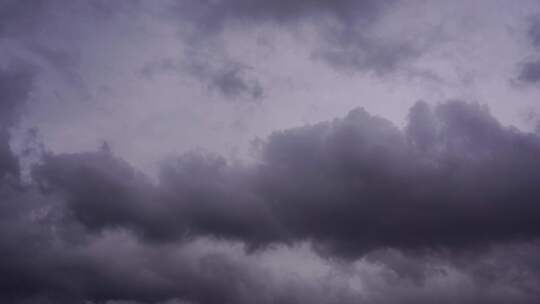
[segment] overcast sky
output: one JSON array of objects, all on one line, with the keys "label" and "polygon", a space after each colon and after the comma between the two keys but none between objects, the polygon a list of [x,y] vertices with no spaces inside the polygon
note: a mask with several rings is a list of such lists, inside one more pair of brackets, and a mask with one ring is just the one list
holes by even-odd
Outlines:
[{"label": "overcast sky", "polygon": [[95,304],[400,303],[539,303],[540,297],[540,5],[538,1],[334,0],[0,0],[0,302],[19,304]]}]

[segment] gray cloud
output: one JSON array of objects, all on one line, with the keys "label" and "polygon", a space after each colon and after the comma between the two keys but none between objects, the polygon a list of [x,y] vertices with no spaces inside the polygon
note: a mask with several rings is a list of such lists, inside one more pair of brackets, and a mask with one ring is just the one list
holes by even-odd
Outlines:
[{"label": "gray cloud", "polygon": [[325,0],[271,1],[272,2],[260,0],[255,1],[237,0],[222,0],[218,1],[185,1],[174,3],[173,6],[178,14],[196,21],[197,25],[200,25],[202,30],[213,32],[220,31],[229,23],[236,23],[240,24],[247,23],[267,22],[284,24],[302,22],[306,18],[317,18],[329,16],[337,18],[340,22],[349,23],[359,22],[366,23],[377,17],[381,10],[394,1],[378,1],[364,0],[360,1],[346,0],[329,1]]},{"label": "gray cloud", "polygon": [[[328,43],[314,52],[313,57],[322,59],[331,65],[339,69],[347,71],[352,71],[363,70],[372,71],[380,75],[396,71],[403,63],[420,56],[421,52],[419,48],[404,42],[394,42],[390,41],[386,42],[381,41],[367,37],[363,37],[361,33],[354,32],[345,34],[339,33],[334,35],[328,34],[327,38]],[[344,35],[357,38],[345,38]]]},{"label": "gray cloud", "polygon": [[211,87],[217,88],[221,93],[228,97],[239,97],[243,95],[252,99],[258,99],[262,97],[263,93],[262,85],[256,80],[246,80],[245,73],[246,69],[240,66],[229,66],[231,67],[226,67],[211,77]]},{"label": "gray cloud", "polygon": [[108,154],[50,155],[35,172],[38,180],[52,190],[63,193],[78,220],[91,230],[125,227],[137,232],[146,239],[159,241],[189,239],[200,235],[242,241],[255,248],[264,244],[310,240],[318,244],[321,251],[342,256],[356,257],[372,249],[390,247],[406,249],[453,248],[474,248],[496,242],[535,239],[540,232],[538,222],[540,211],[536,204],[539,162],[536,156],[540,149],[540,140],[537,136],[501,126],[486,109],[476,104],[451,102],[432,109],[421,102],[411,109],[409,124],[404,132],[382,118],[374,117],[360,109],[353,110],[343,119],[275,133],[262,145],[260,164],[246,168],[231,166],[219,157],[188,155],[164,167],[159,184],[155,186],[145,181],[124,162]]},{"label": "gray cloud", "polygon": [[34,32],[38,26],[39,22],[43,21],[41,12],[46,11],[46,2],[38,0],[21,2],[22,1],[4,0],[0,2],[0,25],[0,35],[10,37],[16,37],[22,34],[26,34]]},{"label": "gray cloud", "polygon": [[525,83],[537,83],[540,79],[540,61],[528,61],[523,64],[521,68],[520,74],[518,76],[518,80]]},{"label": "gray cloud", "polygon": [[346,255],[355,254],[374,247],[423,248],[477,246],[486,242],[535,237],[538,232],[535,217],[539,215],[533,190],[536,178],[532,172],[539,164],[536,156],[540,143],[536,135],[523,133],[502,127],[488,112],[477,105],[453,101],[431,110],[418,103],[411,111],[409,125],[404,133],[385,120],[372,116],[361,110],[355,110],[342,120],[274,134],[263,149],[264,165],[261,170],[263,191],[282,224],[297,237],[313,238],[329,245],[331,250]]},{"label": "gray cloud", "polygon": [[9,140],[8,131],[2,129],[0,132],[0,180],[12,176],[17,176],[19,172],[19,167],[18,160],[12,152],[9,145]]},{"label": "gray cloud", "polygon": [[540,47],[540,19],[536,17],[529,20],[529,26],[527,31],[527,35],[534,47]]},{"label": "gray cloud", "polygon": [[[240,164],[211,153],[193,152],[165,160],[156,179],[138,170],[115,150],[117,141],[97,151],[81,152],[71,140],[91,136],[92,130],[73,123],[83,116],[105,130],[97,136],[117,132],[132,150],[142,149],[142,155],[161,144],[164,129],[180,130],[175,124],[147,132],[152,139],[135,146],[125,127],[117,131],[101,119],[117,110],[121,115],[108,117],[130,125],[134,116],[137,133],[153,127],[149,120],[186,119],[187,134],[197,139],[196,120],[205,119],[206,107],[190,109],[193,104],[182,104],[180,117],[175,106],[151,103],[163,97],[198,98],[199,92],[179,96],[152,91],[151,82],[130,77],[140,64],[156,58],[139,70],[148,80],[162,73],[184,74],[202,82],[206,89],[229,99],[253,101],[268,97],[266,86],[280,82],[281,75],[264,77],[221,43],[231,31],[249,40],[249,29],[275,29],[300,35],[315,29],[316,41],[309,46],[312,57],[340,70],[371,72],[383,77],[422,55],[422,41],[378,33],[379,22],[398,8],[396,1],[310,0],[287,1],[239,0],[142,2],[120,1],[0,1],[0,43],[6,50],[0,57],[0,269],[0,302],[19,304],[82,303],[86,304],[341,303],[537,303],[540,298],[540,248],[539,135],[504,126],[482,105],[454,100],[434,106],[419,101],[411,109],[403,129],[358,107],[341,118],[275,132],[257,143],[254,162]],[[48,151],[35,127],[25,133],[24,111],[40,106],[45,123],[61,119],[63,128],[56,129],[71,152]],[[322,90],[305,96],[299,83],[285,84],[295,89],[277,94],[287,102],[298,97],[315,111],[319,105],[305,97],[327,91],[329,100],[338,100],[341,78],[332,83],[321,76]],[[181,57],[163,60],[158,56],[174,56],[175,49],[157,52],[139,41],[157,43],[155,36],[172,38],[171,16],[184,44]],[[109,88],[111,95],[90,94],[84,105],[53,100],[78,96],[87,84]],[[524,62],[518,79],[523,82],[536,83],[540,73],[535,59]],[[221,105],[209,115],[215,128],[225,127],[219,112],[238,109]],[[539,25],[532,24],[528,33],[532,46],[539,47]],[[319,69],[304,68],[302,63],[292,69],[302,76]],[[165,41],[162,48],[179,47],[178,41]],[[274,119],[286,113],[277,111],[261,119]],[[210,140],[220,141],[218,133],[208,132]],[[55,116],[52,112],[65,105],[66,110]],[[366,90],[364,97],[374,96],[377,91]],[[33,65],[12,63],[16,59]],[[131,47],[144,50],[132,53]]]},{"label": "gray cloud", "polygon": [[[200,303],[358,303],[428,303],[440,298],[443,303],[534,303],[540,294],[536,284],[540,278],[537,262],[538,247],[534,240],[538,235],[537,182],[539,137],[501,126],[483,106],[455,101],[432,108],[421,101],[411,109],[408,126],[402,131],[384,119],[372,116],[360,109],[353,110],[345,118],[275,133],[263,143],[259,163],[249,166],[229,165],[221,157],[191,153],[165,165],[158,183],[154,183],[108,150],[74,154],[46,154],[34,170],[34,184],[23,185],[2,182],[0,187],[1,261],[0,299],[13,303],[105,303],[109,300],[135,301],[139,303],[155,303],[177,299]],[[294,243],[309,240],[315,249],[330,260],[333,276],[315,282],[273,272],[258,264],[263,255],[273,256],[273,248],[295,248]],[[369,281],[362,281],[370,292],[366,294],[347,287],[349,280],[365,280],[357,263],[372,268]],[[290,247],[262,246],[271,243],[283,243]],[[353,259],[332,261],[333,257],[358,257]],[[256,251],[242,249],[241,243]]]},{"label": "gray cloud", "polygon": [[9,143],[10,138],[9,133],[10,129],[18,120],[24,109],[25,103],[29,98],[33,83],[34,73],[31,67],[24,65],[17,65],[0,70],[0,181],[6,178],[18,177],[19,165],[17,157],[12,152]]},{"label": "gray cloud", "polygon": [[87,23],[98,24],[109,23],[114,25],[112,21],[122,16],[134,16],[136,11],[141,9],[140,1],[116,1],[112,2],[99,0],[83,1],[66,1],[58,0],[44,1],[40,0],[24,1],[0,0],[0,38],[11,48],[2,54],[3,59],[18,60],[31,63],[36,67],[48,72],[60,73],[64,81],[84,90],[79,67],[81,42],[93,34],[85,29]]},{"label": "gray cloud", "polygon": [[151,79],[161,74],[162,75],[170,73],[177,74],[186,73],[206,84],[210,91],[215,91],[230,100],[246,100],[250,101],[257,100],[263,97],[264,91],[260,82],[250,74],[250,68],[238,62],[224,59],[217,63],[213,62],[209,62],[208,58],[201,58],[200,54],[193,54],[193,49],[183,62],[177,62],[171,58],[154,62],[150,62],[146,64],[140,69],[140,73],[147,78]]},{"label": "gray cloud", "polygon": [[365,0],[359,1],[341,0],[337,1],[315,0],[289,1],[265,1],[221,0],[212,2],[184,1],[173,4],[172,17],[179,19],[182,24],[189,22],[196,29],[188,35],[190,44],[209,39],[216,39],[224,29],[229,28],[241,29],[247,27],[268,25],[295,29],[304,24],[312,25],[317,29],[319,37],[319,45],[312,51],[312,57],[323,61],[340,70],[353,71],[372,71],[378,74],[383,74],[398,70],[401,65],[419,56],[424,46],[414,44],[409,41],[405,41],[385,39],[372,33],[375,24],[386,13],[391,11],[397,1],[377,1]]},{"label": "gray cloud", "polygon": [[24,108],[24,104],[29,98],[33,83],[34,72],[30,66],[20,64],[0,70],[0,128],[4,129],[12,126],[21,115]]}]

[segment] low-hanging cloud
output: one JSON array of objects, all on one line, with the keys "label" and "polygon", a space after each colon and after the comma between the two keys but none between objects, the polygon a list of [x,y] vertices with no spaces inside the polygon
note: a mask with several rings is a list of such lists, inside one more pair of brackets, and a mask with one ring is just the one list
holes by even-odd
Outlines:
[{"label": "low-hanging cloud", "polygon": [[260,162],[248,167],[229,165],[221,157],[192,153],[164,166],[158,184],[153,184],[121,160],[106,152],[66,155],[49,155],[35,171],[36,179],[45,189],[65,195],[67,206],[88,230],[99,231],[114,228],[126,228],[151,241],[175,241],[203,236],[244,242],[254,248],[271,243],[288,243],[307,240],[319,245],[322,252],[348,257],[357,257],[373,249],[390,247],[402,249],[473,248],[499,242],[535,239],[540,232],[537,184],[540,180],[538,173],[540,145],[539,136],[503,126],[481,105],[455,101],[432,108],[421,101],[410,110],[408,126],[402,131],[387,120],[370,115],[362,109],[353,110],[344,119],[273,133],[262,146]]},{"label": "low-hanging cloud", "polygon": [[[74,154],[47,154],[34,169],[34,184],[18,185],[2,182],[2,234],[0,245],[3,258],[0,267],[6,278],[0,281],[1,299],[16,303],[77,303],[86,299],[101,304],[113,299],[141,303],[158,303],[175,299],[197,303],[277,303],[335,303],[354,303],[362,299],[369,303],[430,302],[451,287],[461,291],[445,300],[467,303],[495,303],[509,300],[519,303],[533,303],[539,291],[527,282],[538,282],[538,267],[531,258],[537,253],[538,215],[536,183],[537,155],[540,144],[537,136],[501,126],[483,106],[456,101],[431,107],[420,101],[411,110],[407,127],[402,131],[384,119],[372,116],[361,109],[352,110],[345,118],[275,133],[262,144],[260,163],[248,166],[230,165],[221,157],[192,153],[164,166],[159,182],[155,183],[107,150]],[[348,257],[360,262],[378,281],[362,281],[374,290],[367,294],[343,287],[347,280],[355,280],[349,269],[326,283],[314,284],[296,278],[271,275],[256,261],[276,247],[264,245],[284,243],[291,250],[307,240],[325,257]],[[242,251],[242,244],[257,251]],[[513,273],[517,269],[524,269],[518,277]],[[484,264],[485,257],[497,262]]]},{"label": "low-hanging cloud", "polygon": [[[0,275],[0,303],[27,304],[130,304],[365,303],[369,304],[426,303],[537,303],[540,298],[540,190],[540,136],[503,125],[482,105],[456,100],[435,105],[419,102],[410,108],[407,122],[402,128],[359,107],[340,118],[278,131],[254,143],[255,157],[251,163],[232,162],[214,153],[193,152],[166,159],[156,177],[139,171],[128,149],[146,154],[155,149],[169,150],[167,132],[184,147],[190,145],[185,136],[201,139],[196,120],[209,120],[213,129],[227,128],[224,111],[234,111],[234,120],[262,120],[245,128],[291,126],[301,104],[307,121],[318,121],[326,108],[306,96],[332,101],[333,112],[339,112],[338,99],[348,98],[343,78],[313,83],[321,87],[304,96],[311,87],[299,83],[317,78],[305,64],[296,52],[306,46],[312,57],[341,70],[377,73],[383,90],[394,88],[385,77],[422,55],[421,45],[432,38],[414,32],[427,23],[409,24],[423,3],[406,6],[398,1],[308,0],[287,1],[239,0],[191,1],[28,1],[0,0]],[[200,91],[177,95],[176,82],[147,81],[161,71],[201,81],[207,90],[227,98],[250,101],[283,98],[273,105],[293,108],[293,114],[262,105],[265,115],[237,110],[245,106],[237,104],[191,108],[208,96]],[[265,72],[263,65],[244,63],[267,59],[271,52],[260,57],[250,51],[261,29],[262,35],[279,33],[279,41],[293,39],[288,61]],[[450,12],[441,28],[459,23],[469,30],[478,25],[450,7],[437,5],[427,9],[427,16],[440,9]],[[534,58],[524,64],[521,82],[538,82],[539,74]],[[104,135],[104,148],[89,152],[83,144]],[[398,107],[384,98],[354,101],[367,105],[383,102],[383,108]],[[154,129],[151,120],[169,119],[187,121]],[[218,146],[229,143],[215,131],[202,133]],[[535,24],[529,31],[530,44],[538,48],[540,28]],[[134,136],[125,128],[117,129],[106,122],[113,120],[149,136]],[[283,93],[277,70],[294,78]],[[457,3],[459,10],[471,10],[474,20],[487,5],[477,9]],[[360,96],[377,96],[366,84],[359,83]],[[438,34],[439,15],[435,14],[428,32]],[[177,100],[183,107],[163,106],[161,99]],[[275,40],[264,36],[257,48]],[[459,42],[449,53],[466,50]],[[409,96],[407,91],[397,86],[398,96]],[[77,125],[78,119],[89,119],[89,124]],[[230,46],[245,41],[249,46]],[[320,76],[321,81],[337,75]]]},{"label": "low-hanging cloud", "polygon": [[[357,303],[427,303],[454,289],[460,291],[444,299],[466,303],[533,303],[539,292],[532,282],[538,282],[538,266],[533,262],[538,250],[533,240],[538,236],[537,179],[539,140],[537,136],[502,126],[483,106],[456,101],[431,107],[420,101],[410,110],[408,126],[402,131],[388,121],[357,108],[341,119],[273,133],[260,147],[260,160],[254,165],[232,165],[219,156],[191,153],[164,165],[158,183],[154,182],[106,149],[95,152],[64,154],[45,153],[40,164],[34,165],[32,183],[17,182],[18,167],[12,167],[13,177],[0,183],[1,263],[0,298],[11,303],[106,303],[117,301],[141,303],[287,303]],[[306,241],[326,257],[349,257],[352,269],[333,264],[329,274],[312,281],[270,270],[259,263],[281,250],[293,250]],[[359,280],[370,293],[346,287]],[[484,264],[486,256],[499,262]],[[6,145],[10,159],[17,159]],[[518,277],[513,273],[515,269],[523,269]],[[24,92],[32,86],[25,80]],[[24,105],[24,93],[18,103]]]}]

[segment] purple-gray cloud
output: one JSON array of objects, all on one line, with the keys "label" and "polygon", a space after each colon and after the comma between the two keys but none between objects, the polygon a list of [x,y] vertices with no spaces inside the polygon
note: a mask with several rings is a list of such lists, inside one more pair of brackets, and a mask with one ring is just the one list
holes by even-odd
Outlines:
[{"label": "purple-gray cloud", "polygon": [[[540,172],[540,136],[508,125],[501,113],[512,106],[490,107],[461,98],[451,101],[441,92],[438,105],[420,101],[411,106],[400,106],[379,92],[396,90],[398,97],[415,95],[418,89],[395,85],[392,73],[422,58],[426,74],[440,75],[442,87],[445,62],[470,72],[451,49],[468,50],[464,45],[474,40],[463,31],[492,33],[479,28],[490,13],[464,4],[424,6],[424,2],[324,0],[268,1],[259,0],[173,1],[0,1],[0,302],[19,304],[79,303],[83,304],[346,303],[537,303],[540,298]],[[198,149],[188,153],[173,153],[164,134],[169,131],[182,147],[205,141],[230,144],[219,132],[231,124],[225,116],[234,117],[234,130],[264,127],[274,129],[253,142],[254,158],[243,161]],[[157,173],[142,169],[127,154],[134,150],[147,155],[158,148],[169,153]],[[536,83],[540,77],[540,68],[534,59],[522,62],[518,81]],[[527,43],[535,49],[539,47],[540,23],[533,17],[526,32]],[[338,118],[316,114],[336,106],[345,95],[349,112]],[[105,144],[96,151],[79,148],[73,141],[89,142],[92,134]],[[469,79],[487,83],[494,97],[500,88],[474,72]],[[403,125],[385,118],[406,109],[408,113]],[[214,100],[260,101],[255,108],[238,102],[210,103]],[[349,81],[362,87],[356,93],[341,91]],[[486,43],[495,46],[507,36],[491,35]],[[42,137],[36,121],[43,127],[60,126]],[[183,123],[156,126],[156,122],[170,118]],[[59,137],[65,149],[46,146]],[[428,44],[437,42],[439,47],[424,57]],[[208,133],[196,129],[203,120],[210,126]],[[184,75],[202,83],[195,90]],[[446,40],[457,32],[464,42]],[[335,73],[335,69],[365,73]],[[121,127],[113,131],[112,119]],[[428,33],[438,37],[418,37]]]},{"label": "purple-gray cloud", "polygon": [[357,257],[369,250],[388,247],[404,249],[473,248],[496,242],[535,239],[540,232],[536,185],[540,178],[535,172],[539,169],[540,138],[534,134],[503,127],[482,106],[455,101],[432,108],[420,101],[411,109],[409,124],[403,132],[386,120],[371,116],[362,109],[353,110],[345,118],[275,133],[262,145],[260,163],[247,168],[229,165],[220,157],[190,154],[164,166],[158,185],[153,185],[123,161],[107,153],[49,155],[35,172],[37,180],[49,190],[63,194],[75,217],[91,231],[122,227],[135,231],[147,240],[164,241],[188,239],[203,236],[242,241],[255,248],[261,245],[309,240],[321,245],[321,249],[343,256]]},{"label": "purple-gray cloud", "polygon": [[[345,118],[275,133],[261,147],[261,162],[251,166],[235,167],[219,157],[190,154],[164,166],[159,182],[155,184],[107,150],[78,154],[48,154],[34,170],[35,184],[18,187],[8,183],[2,184],[2,272],[9,275],[0,284],[4,300],[67,301],[125,299],[151,303],[176,298],[202,303],[231,302],[295,303],[299,302],[332,303],[337,298],[321,296],[315,300],[301,290],[312,287],[297,285],[285,290],[263,282],[264,270],[220,254],[190,256],[185,250],[199,239],[230,240],[248,245],[245,259],[271,249],[268,244],[291,246],[308,240],[322,256],[351,262],[363,256],[390,269],[402,280],[412,280],[414,286],[422,286],[438,275],[444,277],[448,267],[455,267],[470,276],[474,286],[512,286],[516,293],[497,299],[487,293],[481,296],[463,295],[463,303],[503,303],[509,299],[517,303],[533,303],[540,290],[527,283],[540,277],[534,262],[538,232],[537,182],[539,138],[534,135],[503,127],[482,106],[455,101],[432,108],[420,101],[411,110],[408,125],[403,132],[384,119],[372,116],[360,109],[351,111]],[[345,288],[338,292],[340,303],[356,302],[360,296]],[[408,253],[404,258],[377,254],[389,248]],[[514,278],[513,270],[527,269],[524,279]],[[502,262],[478,265],[486,256]],[[431,269],[426,263],[433,258],[442,270]],[[430,295],[422,294],[411,299],[429,302]],[[407,298],[388,295],[385,304]],[[514,250],[533,255],[526,258]]]}]

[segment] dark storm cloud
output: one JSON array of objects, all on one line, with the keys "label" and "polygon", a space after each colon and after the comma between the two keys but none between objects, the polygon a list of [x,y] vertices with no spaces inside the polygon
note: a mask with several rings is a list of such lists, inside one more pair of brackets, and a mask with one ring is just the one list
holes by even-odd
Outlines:
[{"label": "dark storm cloud", "polygon": [[246,193],[245,174],[235,168],[228,167],[222,158],[210,156],[203,156],[195,154],[182,157],[178,162],[164,169],[159,187],[154,186],[126,163],[106,152],[50,156],[45,157],[44,164],[35,170],[35,175],[42,188],[51,191],[60,190],[65,193],[68,206],[78,220],[91,230],[100,230],[104,228],[123,228],[128,227],[141,235],[147,240],[168,241],[189,238],[218,231],[229,238],[249,238],[254,244],[269,239],[272,232],[267,229],[273,225],[271,219],[265,219],[267,206],[257,202],[258,198],[254,194]]},{"label": "dark storm cloud", "polygon": [[502,126],[483,106],[456,101],[440,105],[433,109],[421,101],[411,109],[408,125],[403,132],[386,120],[372,116],[361,109],[352,110],[345,118],[275,133],[262,145],[260,163],[249,167],[230,166],[221,158],[195,154],[182,157],[176,162],[164,166],[159,183],[153,186],[130,169],[128,165],[109,154],[50,155],[36,171],[36,177],[46,188],[63,194],[77,219],[91,231],[122,227],[135,231],[145,239],[159,241],[189,239],[200,235],[242,241],[255,248],[265,244],[311,240],[324,253],[356,257],[372,249],[390,247],[405,249],[460,248],[477,248],[495,242],[533,239],[539,236],[540,209],[538,205],[540,194],[536,186],[540,181],[540,137]]},{"label": "dark storm cloud", "polygon": [[540,140],[537,136],[502,127],[486,110],[477,105],[460,102],[451,102],[432,109],[421,102],[411,109],[410,120],[404,133],[385,120],[371,116],[362,110],[355,110],[342,120],[273,134],[263,149],[263,164],[260,170],[260,191],[281,225],[295,238],[306,238],[320,241],[324,249],[346,255],[355,255],[369,249],[380,247],[415,248],[435,248],[442,247],[459,248],[480,246],[488,242],[537,237],[539,232],[538,219],[540,212],[537,202],[539,193],[535,189],[540,177],[535,173],[539,166]]},{"label": "dark storm cloud", "polygon": [[[77,0],[73,1],[51,0],[47,1],[43,0],[30,0],[26,1],[10,0],[0,0],[0,36],[4,38],[23,39],[31,38],[36,38],[44,34],[43,27],[55,22],[54,18],[63,18],[70,14],[78,14],[85,13],[98,19],[104,20],[118,13],[129,13],[136,8],[140,8],[140,1],[111,1],[95,0],[83,1]],[[70,28],[63,29],[68,32]]]},{"label": "dark storm cloud", "polygon": [[346,290],[334,291],[333,287],[317,282],[306,282],[292,277],[279,281],[238,250],[217,250],[206,244],[187,244],[183,246],[147,244],[139,242],[128,233],[113,231],[97,235],[89,235],[57,196],[44,194],[38,188],[25,186],[13,186],[2,181],[0,185],[0,273],[0,299],[1,303],[30,304],[44,303],[65,304],[109,303],[114,300],[133,301],[140,303],[156,303],[169,300],[180,299],[189,303],[211,304],[224,303],[244,304],[251,303],[296,303],[300,302],[319,303],[355,303],[352,293]]},{"label": "dark storm cloud", "polygon": [[[259,158],[252,164],[229,163],[220,156],[195,152],[164,162],[157,181],[145,175],[105,145],[100,151],[73,153],[48,152],[40,141],[37,129],[30,130],[19,155],[10,148],[11,134],[25,109],[45,96],[32,96],[35,70],[23,64],[0,68],[0,303],[27,304],[134,304],[363,303],[372,304],[415,303],[537,303],[540,298],[540,189],[540,136],[502,126],[483,106],[455,101],[433,107],[421,101],[411,108],[407,125],[402,129],[359,108],[340,119],[276,132],[258,143]],[[193,42],[182,60],[160,62],[141,71],[148,78],[159,72],[186,72],[220,94],[233,99],[255,100],[264,97],[263,83],[257,81],[257,72],[223,51],[217,37],[229,28],[238,29],[267,25],[291,29],[304,22],[315,25],[321,40],[312,54],[337,68],[387,73],[420,54],[417,48],[407,43],[372,38],[371,27],[392,7],[394,1],[314,0],[285,1],[241,0],[193,1],[174,1],[174,15],[198,27],[186,41]],[[79,70],[77,52],[80,42],[100,32],[91,30],[117,13],[137,11],[138,1],[0,1],[0,43],[18,44],[13,50],[45,70],[52,68],[67,71],[66,78],[75,79]],[[25,181],[25,157],[32,157],[31,178]],[[107,65],[106,60],[91,57],[89,64]],[[89,25],[89,36],[79,37],[85,24]],[[170,7],[161,2],[146,2],[149,6]],[[63,131],[79,134],[76,126]],[[48,86],[47,75],[38,84]]]},{"label": "dark storm cloud", "polygon": [[[527,241],[538,237],[538,179],[540,140],[537,136],[501,126],[482,106],[460,102],[446,103],[433,108],[420,101],[411,109],[408,126],[402,131],[386,120],[372,116],[360,109],[353,110],[345,118],[275,133],[262,144],[260,163],[249,166],[228,165],[221,157],[191,153],[165,165],[156,184],[106,149],[95,152],[72,154],[46,154],[34,171],[35,184],[20,185],[4,182],[0,183],[0,272],[0,299],[12,303],[105,303],[108,299],[149,303],[177,299],[200,303],[358,303],[428,303],[439,300],[445,303],[534,303],[540,295],[537,286],[540,271],[535,258],[540,251],[536,243]],[[345,280],[333,286],[327,280],[311,282],[292,277],[275,277],[256,262],[257,255],[272,249],[261,245],[281,242],[290,244],[309,239],[325,255],[366,257],[366,261],[384,267],[371,291],[383,291],[374,298],[366,298],[349,288]],[[259,250],[254,253],[213,249],[229,242],[208,241],[207,245],[197,245],[201,238],[237,240]],[[455,293],[437,289],[432,280],[453,280],[451,271],[460,271],[464,281]],[[352,270],[332,275],[344,280]]]}]

